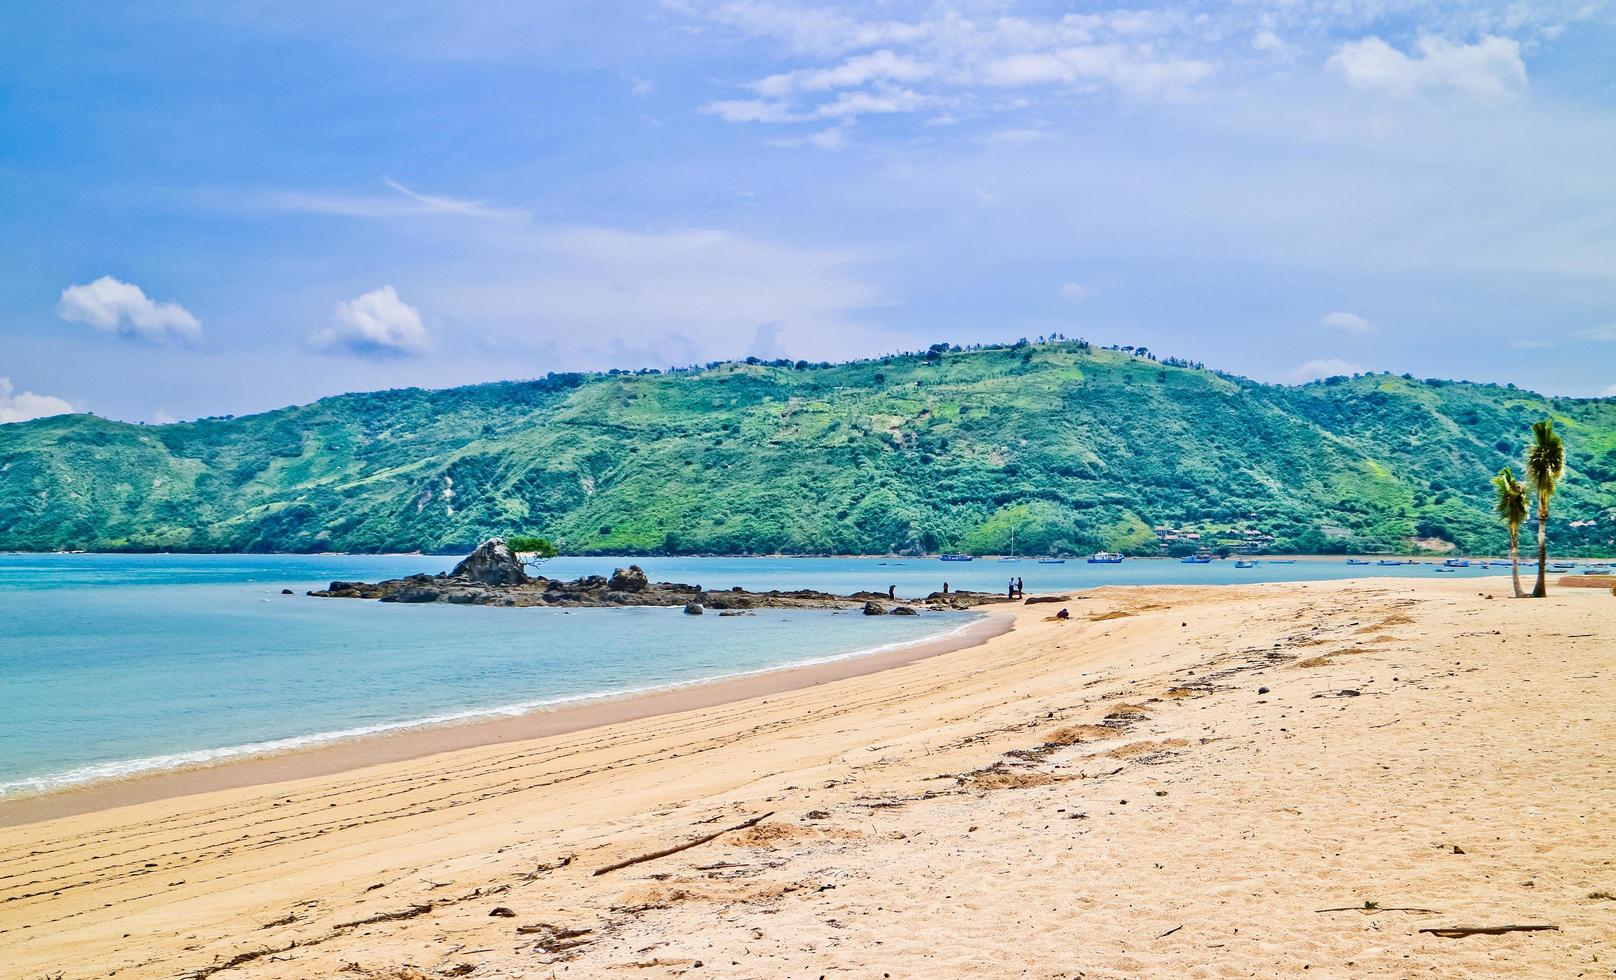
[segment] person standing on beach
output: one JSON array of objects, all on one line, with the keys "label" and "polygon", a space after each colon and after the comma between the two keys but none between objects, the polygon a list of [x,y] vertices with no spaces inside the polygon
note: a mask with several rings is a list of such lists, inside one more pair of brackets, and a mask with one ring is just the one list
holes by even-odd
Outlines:
[{"label": "person standing on beach", "polygon": [[1009,580],[1007,587],[1007,599],[1015,599],[1015,579],[1013,578]]},{"label": "person standing on beach", "polygon": [[894,583],[894,585],[889,585],[889,600],[895,600],[895,591],[896,587]]},{"label": "person standing on beach", "polygon": [[1016,591],[1018,596],[1024,597],[1024,584],[1022,578],[1018,576],[1016,580]]}]

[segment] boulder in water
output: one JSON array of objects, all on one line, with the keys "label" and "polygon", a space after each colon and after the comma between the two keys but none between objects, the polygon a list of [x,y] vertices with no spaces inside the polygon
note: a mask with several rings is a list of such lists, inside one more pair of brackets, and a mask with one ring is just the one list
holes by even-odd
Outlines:
[{"label": "boulder in water", "polygon": [[476,550],[452,569],[451,577],[467,579],[486,585],[496,586],[521,585],[529,581],[525,568],[503,539],[492,538],[479,545]]},{"label": "boulder in water", "polygon": [[698,603],[691,602],[686,604],[683,610],[686,615],[704,615],[704,609],[702,605]]},{"label": "boulder in water", "polygon": [[866,602],[863,608],[863,615],[870,616],[887,615],[887,610],[883,604],[872,600]]}]

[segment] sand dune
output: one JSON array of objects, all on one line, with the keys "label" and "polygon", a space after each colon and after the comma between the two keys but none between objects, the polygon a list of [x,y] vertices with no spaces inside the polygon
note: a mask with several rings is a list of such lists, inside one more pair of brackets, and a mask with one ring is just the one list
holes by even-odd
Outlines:
[{"label": "sand dune", "polygon": [[[299,779],[142,803],[0,829],[0,974],[19,977],[123,977],[978,976],[1605,976],[1616,966],[1616,599],[1592,589],[1515,602],[1498,583],[1376,581],[1220,588],[1113,588],[1073,597],[1071,620],[1054,621],[1047,606],[1021,607],[1013,633],[889,670],[682,712]],[[1547,925],[1556,929],[1450,938],[1421,929]]]}]

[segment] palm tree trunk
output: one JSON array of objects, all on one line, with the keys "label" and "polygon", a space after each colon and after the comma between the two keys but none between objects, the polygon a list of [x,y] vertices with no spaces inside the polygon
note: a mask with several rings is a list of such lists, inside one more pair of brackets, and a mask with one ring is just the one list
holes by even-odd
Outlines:
[{"label": "palm tree trunk", "polygon": [[1519,598],[1525,596],[1521,583],[1519,572],[1518,545],[1518,527],[1510,526],[1510,554],[1512,565],[1512,574],[1514,597]]},{"label": "palm tree trunk", "polygon": [[1538,566],[1536,584],[1531,597],[1546,598],[1546,575],[1547,569],[1546,526],[1548,511],[1546,499],[1540,496],[1537,519],[1538,543]]}]

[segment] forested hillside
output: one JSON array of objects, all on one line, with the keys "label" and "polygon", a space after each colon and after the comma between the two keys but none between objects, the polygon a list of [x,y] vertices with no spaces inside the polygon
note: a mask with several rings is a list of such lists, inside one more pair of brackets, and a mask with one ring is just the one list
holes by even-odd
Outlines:
[{"label": "forested hillside", "polygon": [[142,427],[78,414],[0,426],[0,549],[323,551],[464,550],[490,533],[548,535],[569,553],[770,553],[1004,552],[1013,526],[1023,553],[1158,552],[1156,525],[1205,533],[1267,532],[1282,552],[1405,550],[1415,545],[1491,553],[1504,547],[1487,480],[1505,463],[1519,464],[1532,421],[1552,415],[1567,441],[1569,466],[1550,526],[1556,553],[1610,553],[1616,516],[1616,399],[1555,399],[1508,387],[1379,375],[1279,387],[1070,341],[900,356],[841,365],[736,362],[681,372],[571,375],[436,391],[414,389],[347,395],[249,417]]}]

